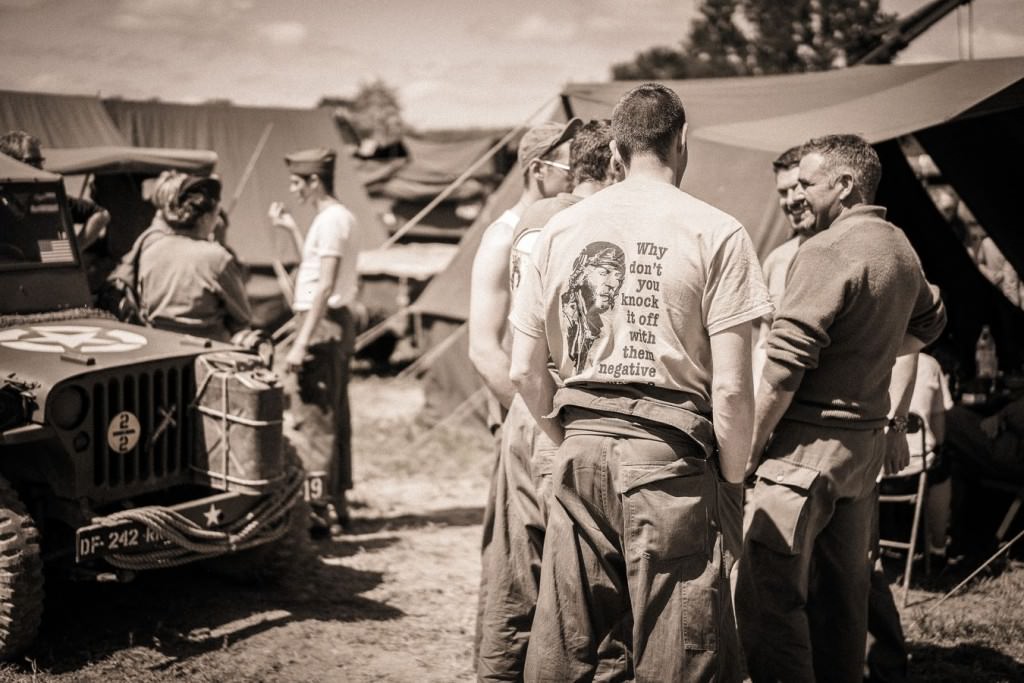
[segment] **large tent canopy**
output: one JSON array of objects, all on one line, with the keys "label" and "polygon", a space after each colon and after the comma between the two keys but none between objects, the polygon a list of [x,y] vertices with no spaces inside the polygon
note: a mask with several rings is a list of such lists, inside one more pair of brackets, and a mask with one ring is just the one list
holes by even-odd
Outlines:
[{"label": "large tent canopy", "polygon": [[86,96],[57,95],[10,91],[0,91],[0,134],[13,130],[22,130],[39,138],[44,148],[84,147],[128,144],[126,139],[112,121],[98,98]]},{"label": "large tent canopy", "polygon": [[[308,225],[313,216],[312,207],[299,205],[288,193],[289,174],[283,160],[285,155],[296,150],[319,147],[339,149],[342,143],[329,111],[324,109],[301,110],[297,109],[246,107],[223,104],[194,105],[111,100],[104,103],[110,116],[132,144],[145,147],[180,148],[213,150],[219,157],[217,171],[224,185],[223,203],[232,209],[228,241],[243,262],[255,265],[269,265],[276,259],[286,263],[298,262],[291,237],[272,226],[267,215],[268,205],[275,200],[284,201],[301,225]],[[339,152],[335,168],[335,194],[357,216],[364,248],[376,247],[386,239],[386,234],[347,155]]]}]

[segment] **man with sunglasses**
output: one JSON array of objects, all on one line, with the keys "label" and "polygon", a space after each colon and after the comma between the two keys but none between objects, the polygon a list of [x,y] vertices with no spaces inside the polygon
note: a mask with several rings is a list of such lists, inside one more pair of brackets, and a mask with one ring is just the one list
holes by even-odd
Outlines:
[{"label": "man with sunglasses", "polygon": [[[485,230],[473,262],[471,280],[469,325],[469,357],[488,390],[488,423],[496,438],[496,457],[483,524],[482,574],[473,655],[479,654],[485,623],[493,623],[492,615],[485,615],[491,572],[488,568],[501,561],[501,547],[492,548],[492,539],[507,536],[509,523],[505,510],[495,504],[495,500],[504,496],[508,482],[501,478],[499,429],[516,392],[508,379],[510,338],[506,319],[510,309],[510,257],[515,229],[527,208],[539,200],[570,190],[570,142],[583,123],[575,118],[566,123],[547,122],[525,131],[518,147],[518,162],[523,178],[523,190],[519,200]],[[496,552],[500,558],[491,559]],[[499,575],[494,581],[503,580]]]}]

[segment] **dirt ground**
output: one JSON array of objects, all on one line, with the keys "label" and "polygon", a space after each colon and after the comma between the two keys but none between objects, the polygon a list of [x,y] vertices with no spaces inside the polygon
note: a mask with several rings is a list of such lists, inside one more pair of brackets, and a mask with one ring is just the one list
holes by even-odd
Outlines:
[{"label": "dirt ground", "polygon": [[[312,569],[279,585],[247,586],[216,577],[196,566],[139,575],[131,584],[50,583],[42,633],[25,659],[0,667],[0,681],[32,682],[101,681],[436,681],[469,681],[472,635],[479,570],[478,548],[490,453],[488,441],[482,434],[438,430],[426,441],[414,419],[423,401],[420,386],[414,382],[367,377],[352,385],[356,486],[352,494],[353,525],[343,538],[316,542]],[[912,653],[912,672],[921,680],[1024,680],[1024,569],[1012,563],[933,612],[927,610],[939,593],[916,591],[904,618]]]}]

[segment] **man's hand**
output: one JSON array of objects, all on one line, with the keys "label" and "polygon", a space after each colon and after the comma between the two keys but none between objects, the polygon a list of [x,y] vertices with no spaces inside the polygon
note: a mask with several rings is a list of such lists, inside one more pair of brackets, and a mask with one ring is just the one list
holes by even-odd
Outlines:
[{"label": "man's hand", "polygon": [[743,479],[748,480],[753,477],[763,458],[764,449],[763,445],[759,448],[753,449],[748,460]]},{"label": "man's hand", "polygon": [[984,418],[980,423],[980,427],[984,434],[991,440],[995,440],[1001,431],[1000,416],[997,414]]},{"label": "man's hand", "polygon": [[898,473],[908,466],[910,462],[910,454],[906,434],[902,432],[895,431],[886,426],[884,439],[885,437],[884,473],[887,475],[893,475]]},{"label": "man's hand", "polygon": [[297,230],[298,226],[294,218],[286,208],[282,202],[272,202],[269,208],[268,213],[272,223],[276,227],[289,230]]},{"label": "man's hand", "polygon": [[285,359],[285,366],[287,371],[297,373],[302,367],[308,355],[306,347],[298,344],[294,344],[289,351]]}]

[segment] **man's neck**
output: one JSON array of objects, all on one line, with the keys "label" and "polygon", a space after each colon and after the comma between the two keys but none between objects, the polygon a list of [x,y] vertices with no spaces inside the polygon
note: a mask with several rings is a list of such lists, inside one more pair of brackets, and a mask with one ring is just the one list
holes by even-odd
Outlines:
[{"label": "man's neck", "polygon": [[594,194],[608,185],[608,183],[604,183],[597,181],[584,181],[576,186],[572,191],[572,195],[582,198],[590,196]]},{"label": "man's neck", "polygon": [[675,170],[653,155],[649,154],[642,154],[633,157],[626,172],[626,178],[631,180],[638,179],[662,182],[675,185]]},{"label": "man's neck", "polygon": [[314,205],[315,209],[318,214],[327,208],[341,203],[334,197],[326,194],[314,198]]}]

